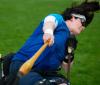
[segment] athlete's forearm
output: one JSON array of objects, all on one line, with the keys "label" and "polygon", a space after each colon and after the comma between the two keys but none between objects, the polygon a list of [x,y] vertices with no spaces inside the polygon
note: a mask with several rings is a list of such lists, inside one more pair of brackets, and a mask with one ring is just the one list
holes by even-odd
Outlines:
[{"label": "athlete's forearm", "polygon": [[54,30],[55,28],[55,24],[53,22],[49,21],[45,23],[44,22],[43,31],[45,33],[47,33],[53,35]]},{"label": "athlete's forearm", "polygon": [[44,20],[43,29],[44,33],[47,33],[53,35],[53,33],[58,24],[58,23],[55,17],[50,15],[51,16],[47,16]]},{"label": "athlete's forearm", "polygon": [[54,44],[54,30],[55,30],[57,26],[57,22],[55,17],[53,16],[48,16],[44,19],[43,30],[44,34],[43,35],[43,39],[45,43],[48,39],[50,41],[49,43],[49,47],[50,46]]}]

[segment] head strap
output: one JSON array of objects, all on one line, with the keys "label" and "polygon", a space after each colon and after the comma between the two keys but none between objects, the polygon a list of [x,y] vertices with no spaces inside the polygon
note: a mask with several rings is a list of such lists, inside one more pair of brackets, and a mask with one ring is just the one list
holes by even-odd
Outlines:
[{"label": "head strap", "polygon": [[72,16],[80,18],[82,21],[83,22],[87,21],[86,20],[86,17],[84,15],[76,14],[72,14]]}]

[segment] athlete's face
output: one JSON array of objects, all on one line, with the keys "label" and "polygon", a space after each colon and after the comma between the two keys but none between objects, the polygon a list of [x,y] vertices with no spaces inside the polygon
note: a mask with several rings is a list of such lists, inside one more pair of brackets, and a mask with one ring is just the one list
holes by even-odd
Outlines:
[{"label": "athlete's face", "polygon": [[85,28],[81,19],[76,17],[72,17],[70,27],[71,29],[70,30],[72,34],[77,35],[81,33],[84,29]]}]

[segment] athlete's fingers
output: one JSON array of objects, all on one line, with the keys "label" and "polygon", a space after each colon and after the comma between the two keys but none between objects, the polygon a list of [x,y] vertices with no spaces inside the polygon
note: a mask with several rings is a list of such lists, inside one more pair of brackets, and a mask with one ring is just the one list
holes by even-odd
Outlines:
[{"label": "athlete's fingers", "polygon": [[44,33],[43,38],[44,43],[49,40],[49,46],[53,45],[54,41],[54,36],[50,34],[46,33]]}]

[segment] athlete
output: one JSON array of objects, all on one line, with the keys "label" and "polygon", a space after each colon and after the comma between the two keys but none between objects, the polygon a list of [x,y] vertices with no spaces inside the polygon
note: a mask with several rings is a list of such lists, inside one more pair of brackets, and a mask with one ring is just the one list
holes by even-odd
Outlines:
[{"label": "athlete", "polygon": [[[69,35],[74,35],[76,36],[80,34],[91,22],[94,16],[94,12],[100,10],[100,7],[99,2],[95,1],[89,2],[86,0],[86,1],[79,5],[74,7],[68,8],[61,14],[50,14],[43,19],[38,26],[31,36],[28,39],[25,43],[18,51],[14,56],[11,63],[10,68],[10,75],[9,73],[10,78],[15,78],[15,76],[17,73],[19,69],[22,64],[33,56],[46,41],[49,40],[49,45],[45,50],[40,56],[35,63],[31,71],[26,75],[22,77],[19,81],[19,85],[39,85],[39,84],[41,85],[41,83],[41,82],[37,84],[37,82],[42,81],[46,81],[46,82],[49,80],[56,80],[58,81],[58,79],[62,78],[55,75],[48,75],[51,74],[56,74],[59,69],[59,68],[63,63],[63,60],[67,61],[66,60],[66,49],[68,38],[71,36]],[[67,80],[66,82],[64,81],[63,85],[68,85]],[[65,63],[63,67],[65,67],[67,66],[67,62],[64,62]],[[42,83],[43,85],[45,85],[47,84],[45,82],[45,84]],[[56,84],[52,84],[50,85],[55,85]],[[49,85],[50,81],[49,82],[49,84],[47,83]],[[9,85],[9,83],[7,84]],[[60,83],[59,85],[61,85]]]}]

